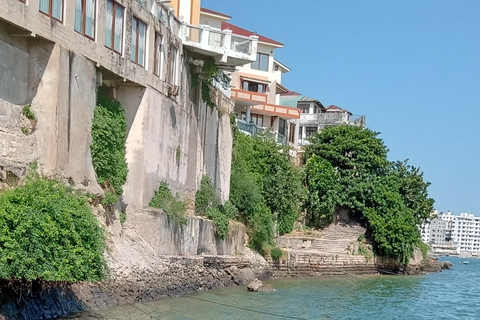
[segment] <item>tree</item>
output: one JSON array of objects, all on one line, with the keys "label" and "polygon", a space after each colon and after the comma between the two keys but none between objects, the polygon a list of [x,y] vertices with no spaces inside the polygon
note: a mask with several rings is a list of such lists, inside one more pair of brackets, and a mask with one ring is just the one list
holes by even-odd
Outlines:
[{"label": "tree", "polygon": [[323,227],[329,224],[333,221],[333,213],[338,202],[338,191],[339,187],[338,182],[338,176],[334,168],[328,161],[317,156],[314,155],[307,160],[305,171],[305,179],[307,187],[309,191],[303,206],[307,216],[308,224],[317,227]]},{"label": "tree", "polygon": [[[423,174],[416,168],[404,162],[388,162],[387,157],[387,149],[382,140],[377,137],[379,133],[357,127],[347,126],[339,126],[326,128],[312,137],[306,149],[306,178],[309,195],[305,206],[309,217],[318,225],[322,225],[332,208],[343,207],[360,214],[364,218],[371,233],[375,252],[380,255],[394,258],[403,263],[407,263],[414,249],[420,242],[419,226],[430,214],[433,208],[433,199],[428,198],[428,182],[423,181]],[[337,178],[335,181],[332,168]],[[326,163],[331,164],[330,169]]]}]

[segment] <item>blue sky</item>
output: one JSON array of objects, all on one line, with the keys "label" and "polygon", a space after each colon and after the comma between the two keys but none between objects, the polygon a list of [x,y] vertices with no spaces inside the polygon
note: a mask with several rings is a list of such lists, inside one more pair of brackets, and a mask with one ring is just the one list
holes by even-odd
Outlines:
[{"label": "blue sky", "polygon": [[284,48],[275,51],[276,58],[293,70],[282,77],[282,83],[290,89],[316,98],[326,105],[335,104],[356,114],[366,114],[368,127],[380,133],[389,149],[389,160],[409,159],[411,164],[420,167],[426,180],[432,182],[428,193],[436,200],[435,207],[440,211],[450,211],[457,213],[468,211],[480,216],[480,172],[479,149],[480,125],[480,0],[402,0],[398,1],[318,0],[289,1],[283,0],[244,0],[240,1],[214,0],[202,0],[202,6],[231,15],[232,23],[284,43]]}]

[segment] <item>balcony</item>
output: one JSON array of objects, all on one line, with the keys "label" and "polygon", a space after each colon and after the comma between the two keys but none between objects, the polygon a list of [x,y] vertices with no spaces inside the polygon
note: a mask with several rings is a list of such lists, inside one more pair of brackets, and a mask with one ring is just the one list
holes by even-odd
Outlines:
[{"label": "balcony", "polygon": [[267,96],[266,94],[248,91],[241,90],[232,88],[231,91],[231,99],[234,100],[237,105],[242,106],[254,106],[260,104],[266,104],[267,102]]},{"label": "balcony", "polygon": [[206,56],[212,56],[220,65],[224,65],[232,67],[244,65],[255,61],[257,52],[258,40],[258,36],[243,37],[245,36],[232,35],[232,30],[223,30],[213,29],[207,25],[191,25],[183,22],[181,26],[180,36],[185,47],[194,52]]},{"label": "balcony", "polygon": [[323,127],[328,126],[332,126],[345,124],[347,125],[365,127],[365,116],[362,115],[358,116],[351,116],[346,113],[318,113],[314,114],[302,113],[300,117],[300,121],[302,125],[310,125],[319,126],[319,125]]},{"label": "balcony", "polygon": [[236,118],[237,128],[243,132],[253,136],[258,135],[264,135],[267,137],[272,138],[279,144],[284,145],[288,145],[288,140],[286,136],[278,133],[277,132],[273,132],[265,128],[257,126],[256,124],[252,123],[248,123],[242,120]]}]

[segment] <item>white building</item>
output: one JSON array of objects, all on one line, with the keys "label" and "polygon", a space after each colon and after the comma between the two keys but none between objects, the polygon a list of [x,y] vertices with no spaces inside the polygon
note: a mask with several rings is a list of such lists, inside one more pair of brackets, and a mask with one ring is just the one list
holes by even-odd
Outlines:
[{"label": "white building", "polygon": [[472,214],[468,213],[461,213],[460,216],[455,216],[453,221],[453,225],[452,240],[456,244],[458,253],[462,253],[469,252],[473,254],[478,254],[480,251],[480,217],[477,217]]},{"label": "white building", "polygon": [[[253,135],[264,132],[275,138],[278,143],[296,147],[298,138],[298,119],[300,119],[300,110],[295,107],[280,105],[280,94],[288,91],[281,83],[283,74],[289,72],[289,68],[275,59],[274,54],[275,50],[282,48],[283,44],[275,40],[245,29],[230,23],[231,16],[201,7],[200,16],[200,21],[211,28],[210,34],[221,31],[231,33],[231,43],[239,48],[246,39],[258,39],[258,45],[256,49],[256,62],[246,63],[231,70],[231,97],[235,104],[234,109],[237,119],[238,129]],[[239,36],[241,41],[236,41]]]}]

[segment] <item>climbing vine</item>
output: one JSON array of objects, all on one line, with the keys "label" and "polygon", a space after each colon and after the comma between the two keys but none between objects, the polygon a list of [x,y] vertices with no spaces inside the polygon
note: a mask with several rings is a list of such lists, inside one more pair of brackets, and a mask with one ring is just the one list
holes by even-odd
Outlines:
[{"label": "climbing vine", "polygon": [[122,188],[126,181],[128,171],[125,156],[126,122],[125,112],[118,101],[110,99],[99,91],[97,102],[97,106],[94,112],[94,116],[92,124],[92,140],[91,149],[93,166],[97,175],[98,182],[105,192],[104,204],[114,204],[122,193]]},{"label": "climbing vine", "polygon": [[201,92],[202,100],[213,110],[216,106],[212,99],[211,94],[211,90],[217,82],[226,90],[230,85],[230,80],[228,76],[220,70],[217,67],[213,58],[208,59],[204,60],[201,72],[199,73],[194,73],[192,77],[192,85],[194,88],[198,87],[201,81]]}]

